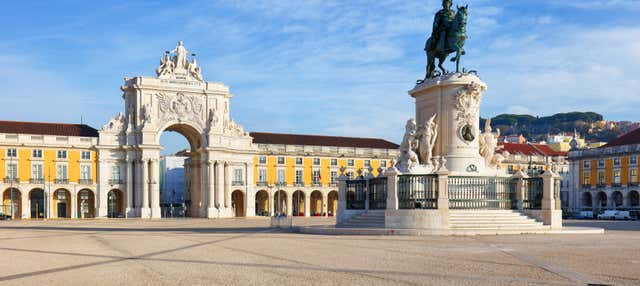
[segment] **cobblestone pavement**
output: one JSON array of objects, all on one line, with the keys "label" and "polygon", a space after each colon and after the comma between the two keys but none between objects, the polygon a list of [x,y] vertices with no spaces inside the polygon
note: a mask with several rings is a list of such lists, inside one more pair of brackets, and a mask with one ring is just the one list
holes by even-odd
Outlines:
[{"label": "cobblestone pavement", "polygon": [[[433,236],[422,237],[400,236],[328,236],[287,233],[268,228],[269,221],[263,218],[209,220],[195,219],[159,220],[22,221],[0,222],[0,285],[369,285],[585,285],[589,284],[640,285],[640,222],[566,221],[568,225],[605,227],[609,230],[603,235],[526,235],[455,237]],[[296,225],[331,224],[332,220],[320,218],[296,219]]]}]

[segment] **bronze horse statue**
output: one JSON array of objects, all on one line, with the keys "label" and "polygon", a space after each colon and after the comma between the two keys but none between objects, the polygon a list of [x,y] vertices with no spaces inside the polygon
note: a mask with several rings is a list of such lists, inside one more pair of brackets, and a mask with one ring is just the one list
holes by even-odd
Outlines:
[{"label": "bronze horse statue", "polygon": [[[439,62],[438,66],[441,70],[441,74],[446,74],[447,72],[443,66],[443,63],[450,53],[457,53],[451,60],[452,62],[456,62],[456,73],[460,72],[460,57],[466,53],[463,48],[467,37],[466,35],[467,13],[468,5],[460,7],[460,6],[457,7],[457,11],[454,18],[447,29],[445,44],[445,49],[443,50],[439,49],[435,39],[433,37],[429,37],[425,44],[425,50],[428,60],[425,79],[432,78],[438,76],[435,67],[435,59],[437,58]],[[420,83],[425,80],[417,82]]]}]

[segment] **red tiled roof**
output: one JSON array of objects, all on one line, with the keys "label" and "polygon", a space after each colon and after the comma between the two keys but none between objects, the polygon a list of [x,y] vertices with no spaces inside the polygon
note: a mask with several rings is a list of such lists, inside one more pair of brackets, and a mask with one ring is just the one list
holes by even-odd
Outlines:
[{"label": "red tiled roof", "polygon": [[0,133],[21,134],[48,135],[69,136],[98,137],[98,131],[90,126],[83,124],[73,124],[51,123],[30,122],[8,121],[0,121]]},{"label": "red tiled roof", "polygon": [[252,142],[259,144],[271,144],[294,145],[330,146],[341,147],[379,148],[380,149],[398,149],[399,145],[382,139],[372,138],[342,137],[336,136],[305,135],[293,134],[283,134],[259,132],[251,132],[250,136],[254,138]]},{"label": "red tiled roof", "polygon": [[505,151],[509,152],[511,154],[519,154],[527,156],[566,156],[568,152],[557,152],[550,148],[550,146],[543,144],[537,144],[527,143],[523,144],[513,143],[499,143],[500,146],[504,147],[497,152],[501,153]]},{"label": "red tiled roof", "polygon": [[617,138],[598,148],[603,148],[610,147],[627,145],[640,144],[640,129],[636,129],[634,130],[629,132],[625,134],[624,134]]}]

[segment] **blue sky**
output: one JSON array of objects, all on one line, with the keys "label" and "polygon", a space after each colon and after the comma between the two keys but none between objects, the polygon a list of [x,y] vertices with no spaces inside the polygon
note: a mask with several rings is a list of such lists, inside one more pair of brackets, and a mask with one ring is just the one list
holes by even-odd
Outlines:
[{"label": "blue sky", "polygon": [[[0,34],[0,72],[2,119],[13,120],[79,123],[81,115],[85,122],[97,128],[123,109],[120,87],[123,77],[154,74],[159,57],[182,39],[189,50],[196,52],[206,80],[225,82],[235,95],[231,107],[232,116],[248,130],[354,136],[381,137],[397,142],[401,139],[404,121],[414,113],[413,101],[406,93],[424,73],[425,58],[422,48],[431,28],[433,14],[440,6],[440,0],[316,1],[12,1],[3,5],[2,30]],[[453,4],[469,4],[469,28],[464,67],[476,70],[489,87],[484,97],[481,112],[484,117],[504,113],[524,113],[543,115],[576,110],[598,112],[613,120],[638,120],[637,107],[640,102],[640,20],[640,1],[632,0],[479,0],[457,1]]]}]

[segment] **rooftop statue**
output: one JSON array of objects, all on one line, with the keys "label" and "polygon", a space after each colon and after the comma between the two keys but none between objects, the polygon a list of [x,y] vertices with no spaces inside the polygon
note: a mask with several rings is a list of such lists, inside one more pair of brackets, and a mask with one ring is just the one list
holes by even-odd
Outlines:
[{"label": "rooftop statue", "polygon": [[192,80],[203,81],[201,71],[195,58],[195,54],[191,54],[192,59],[190,63],[187,56],[189,52],[184,46],[182,41],[179,41],[175,49],[170,52],[167,50],[161,58],[159,67],[155,70],[158,77],[162,79],[175,79]]},{"label": "rooftop statue", "polygon": [[[451,9],[452,5],[452,0],[443,0],[442,3],[443,8],[435,14],[433,25],[432,34],[426,42],[424,49],[427,55],[428,60],[425,79],[436,77],[436,76],[448,73],[442,65],[450,53],[456,53],[451,61],[456,62],[456,72],[460,72],[460,57],[466,53],[463,48],[466,38],[467,13],[468,5],[462,7],[458,6],[456,13]],[[438,67],[442,70],[439,75],[435,68],[435,61],[436,57],[439,61]],[[419,84],[424,81],[418,81]]]}]

